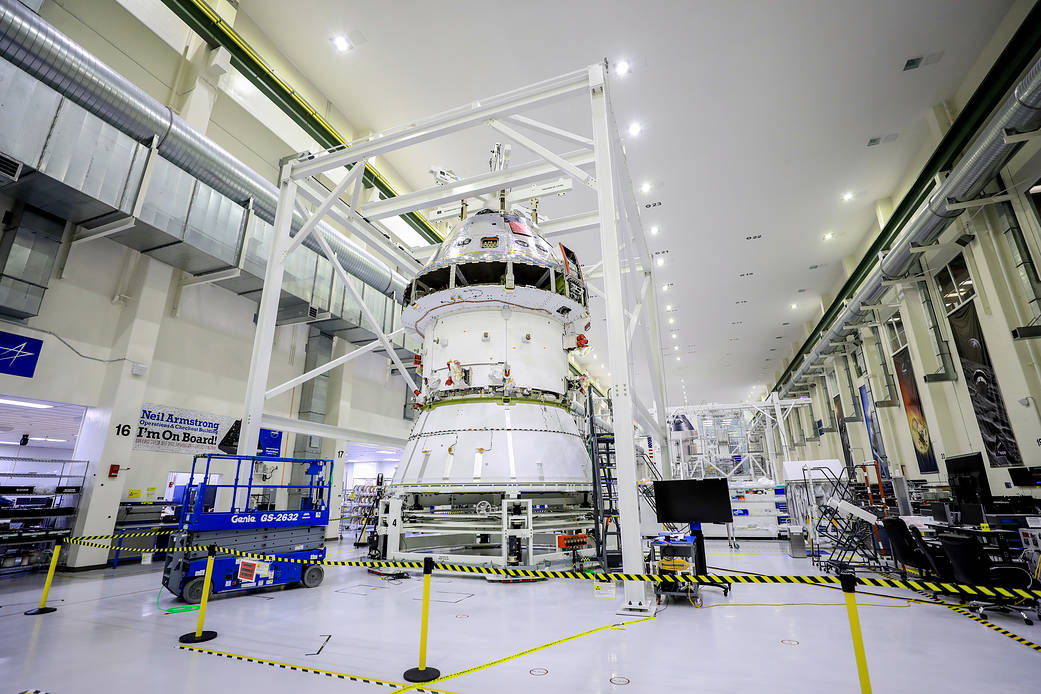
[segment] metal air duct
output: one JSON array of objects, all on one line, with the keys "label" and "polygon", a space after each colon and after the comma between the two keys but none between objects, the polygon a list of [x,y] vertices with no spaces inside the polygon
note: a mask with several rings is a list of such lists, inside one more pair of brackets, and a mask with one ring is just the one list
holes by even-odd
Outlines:
[{"label": "metal air duct", "polygon": [[1041,60],[1037,60],[1024,75],[947,178],[911,218],[890,249],[867,277],[836,319],[821,336],[811,352],[796,369],[781,391],[783,397],[834,340],[838,340],[861,313],[865,304],[877,303],[886,289],[882,280],[903,276],[914,261],[913,246],[926,245],[936,240],[951,221],[963,212],[959,209],[951,209],[950,204],[975,199],[1018,150],[1022,143],[1007,143],[1004,135],[1031,132],[1041,127]]},{"label": "metal air duct", "polygon": [[[31,11],[17,0],[0,0],[0,56],[115,128],[143,143],[150,143],[153,137],[158,137],[158,151],[161,156],[241,205],[252,199],[256,216],[273,224],[278,197],[277,187],[193,128],[165,106],[109,67]],[[328,225],[320,223],[319,228],[329,233],[327,239],[346,271],[387,296],[400,299],[407,284],[405,278]],[[309,237],[303,244],[319,255],[323,255],[318,243]],[[296,212],[293,223],[294,231],[303,224],[303,216]]]}]

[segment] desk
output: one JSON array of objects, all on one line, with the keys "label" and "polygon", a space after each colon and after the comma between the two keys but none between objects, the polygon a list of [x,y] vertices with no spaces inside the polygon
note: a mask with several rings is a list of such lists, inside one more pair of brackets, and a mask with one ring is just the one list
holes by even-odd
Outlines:
[{"label": "desk", "polygon": [[985,543],[993,542],[1001,556],[1002,561],[1009,562],[1013,561],[1012,553],[1008,545],[1008,540],[1013,537],[1018,537],[1018,531],[999,529],[993,529],[985,531],[975,526],[962,526],[935,522],[925,524],[936,531],[958,535],[974,537],[981,540]]}]

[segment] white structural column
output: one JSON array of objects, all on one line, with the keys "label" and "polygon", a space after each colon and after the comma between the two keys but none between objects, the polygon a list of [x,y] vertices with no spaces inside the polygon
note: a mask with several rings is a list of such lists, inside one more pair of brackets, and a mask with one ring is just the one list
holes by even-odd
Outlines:
[{"label": "white structural column", "polygon": [[775,482],[784,482],[783,470],[781,463],[777,460],[775,446],[773,438],[773,428],[774,424],[772,416],[765,412],[761,412],[764,423],[764,436],[768,459],[773,467],[772,474],[773,472]]},{"label": "white structural column", "polygon": [[[139,255],[128,283],[126,304],[123,308],[110,354],[115,361],[106,365],[105,377],[96,405],[88,408],[77,441],[74,457],[90,461],[83,498],[72,535],[106,535],[112,533],[127,477],[126,470],[134,466],[133,447],[148,377],[132,375],[133,363],[149,365],[153,361],[173,272],[171,267],[151,258]],[[103,565],[108,558],[108,550],[77,545],[70,547],[69,567],[89,567]],[[110,476],[109,470],[114,464],[121,468],[114,478]]]},{"label": "white structural column", "polygon": [[239,455],[255,455],[261,425],[279,302],[284,273],[284,251],[290,242],[292,215],[295,206],[297,183],[289,177],[289,165],[282,167],[280,174],[280,194],[264,281],[264,286],[259,307],[244,408],[237,451]]},{"label": "white structural column", "polygon": [[[365,348],[354,349],[355,346],[343,339],[334,338],[332,357],[341,364],[328,373],[325,424],[342,428],[347,426],[351,407],[350,402],[352,386],[351,369],[345,365],[341,358],[361,351],[368,352]],[[345,453],[348,440],[322,437],[321,457],[334,460],[332,486],[330,499],[331,519],[340,519],[343,504],[345,468],[347,457]],[[333,540],[339,536],[340,520],[334,520],[326,528],[326,540]]]},{"label": "white structural column", "polygon": [[787,462],[791,460],[789,445],[784,424],[785,414],[782,410],[780,399],[776,391],[771,393],[770,400],[774,407],[774,414],[780,443],[782,451],[783,461]]},{"label": "white structural column", "polygon": [[[615,195],[611,130],[613,125],[607,93],[606,66],[602,64],[591,65],[589,70],[599,214],[608,341],[609,364],[613,377],[611,386],[619,516],[623,569],[624,573],[643,573],[644,569],[637,489],[636,459],[633,428],[634,414],[633,394],[630,385],[630,352],[627,339],[618,229],[618,209]],[[622,612],[652,613],[656,610],[650,583],[626,581]]]}]

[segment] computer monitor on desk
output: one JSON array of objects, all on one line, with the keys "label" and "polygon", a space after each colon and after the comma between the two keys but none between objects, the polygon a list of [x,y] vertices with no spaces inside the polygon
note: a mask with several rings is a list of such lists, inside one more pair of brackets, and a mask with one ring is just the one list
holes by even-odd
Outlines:
[{"label": "computer monitor on desk", "polygon": [[933,503],[931,507],[933,519],[938,522],[947,524],[951,522],[950,511],[949,505],[945,503]]},{"label": "computer monitor on desk", "polygon": [[987,472],[981,452],[948,457],[945,462],[948,475],[948,479],[954,502],[960,506],[968,504],[981,504],[985,507],[990,507],[992,496],[987,476]]},{"label": "computer monitor on desk", "polygon": [[961,525],[978,526],[986,522],[986,518],[983,504],[962,504],[961,509],[960,521]]}]

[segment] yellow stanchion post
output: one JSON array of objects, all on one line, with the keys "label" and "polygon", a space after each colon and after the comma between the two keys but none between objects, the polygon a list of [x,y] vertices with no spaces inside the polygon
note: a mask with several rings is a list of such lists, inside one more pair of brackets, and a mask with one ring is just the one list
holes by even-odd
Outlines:
[{"label": "yellow stanchion post", "polygon": [[871,694],[871,687],[865,652],[855,597],[856,579],[853,573],[842,573],[839,577],[846,602],[847,612],[853,644],[860,685],[860,691],[864,694]]},{"label": "yellow stanchion post", "polygon": [[204,623],[208,600],[211,590],[214,559],[216,552],[216,546],[210,545],[208,549],[207,561],[203,579],[203,591],[198,612],[198,616],[196,630],[183,635],[178,638],[180,643],[197,643],[212,640],[219,635],[214,631],[203,631]]},{"label": "yellow stanchion post", "polygon": [[55,543],[50,562],[39,606],[24,613],[26,615],[35,615],[52,613],[56,611],[57,607],[48,607],[46,604],[58,561],[62,544],[59,538]]},{"label": "yellow stanchion post", "polygon": [[433,558],[427,556],[424,560],[423,573],[423,590],[419,658],[419,666],[408,670],[402,675],[407,682],[427,682],[432,681],[440,677],[440,671],[426,665],[426,655],[429,613],[431,575],[434,567]]}]

